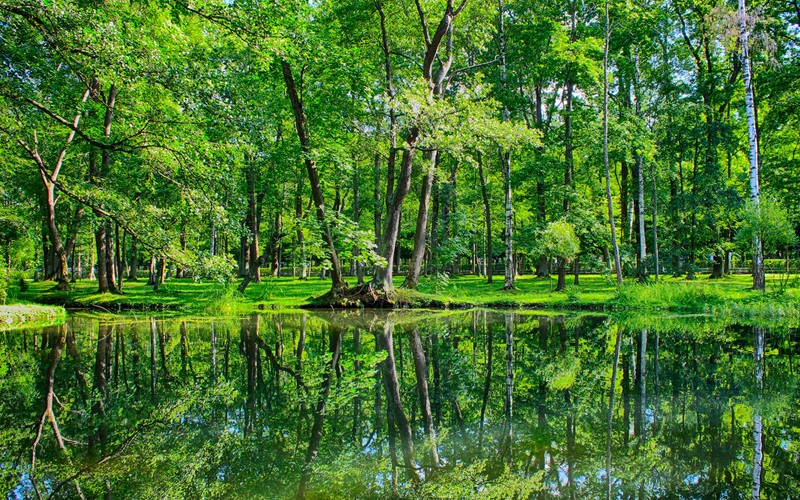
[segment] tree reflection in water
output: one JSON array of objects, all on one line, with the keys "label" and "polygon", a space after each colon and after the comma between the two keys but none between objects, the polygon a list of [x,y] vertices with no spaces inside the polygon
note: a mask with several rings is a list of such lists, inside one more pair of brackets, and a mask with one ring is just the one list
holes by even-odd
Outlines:
[{"label": "tree reflection in water", "polygon": [[521,312],[470,311],[449,313],[390,312],[269,314],[204,320],[71,317],[64,327],[4,333],[0,356],[0,437],[3,449],[0,477],[9,497],[244,497],[381,498],[389,496],[438,498],[497,497],[653,497],[784,498],[800,496],[798,383],[792,362],[798,347],[795,325],[736,325],[705,318],[633,318],[536,316]]}]

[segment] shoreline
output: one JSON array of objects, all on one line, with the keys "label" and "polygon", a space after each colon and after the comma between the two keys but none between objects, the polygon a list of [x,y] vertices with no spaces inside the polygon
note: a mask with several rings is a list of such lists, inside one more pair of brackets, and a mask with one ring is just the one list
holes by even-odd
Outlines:
[{"label": "shoreline", "polygon": [[23,303],[4,305],[0,306],[0,330],[6,331],[23,327],[36,326],[46,326],[52,324],[59,324],[66,320],[67,311],[61,306],[57,306]]}]

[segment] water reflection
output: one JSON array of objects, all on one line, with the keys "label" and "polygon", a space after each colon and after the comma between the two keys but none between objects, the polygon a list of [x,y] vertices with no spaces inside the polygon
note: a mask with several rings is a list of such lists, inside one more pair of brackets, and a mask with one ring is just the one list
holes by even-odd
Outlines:
[{"label": "water reflection", "polygon": [[618,321],[604,317],[535,316],[514,312],[469,311],[437,314],[404,313],[276,314],[212,320],[72,317],[64,326],[5,334],[0,349],[0,438],[2,445],[0,477],[9,497],[246,497],[381,498],[385,496],[455,498],[478,496],[513,497],[621,498],[636,497],[791,498],[800,495],[800,451],[798,447],[798,384],[792,360],[798,349],[796,328],[773,325],[742,326],[703,319]]}]

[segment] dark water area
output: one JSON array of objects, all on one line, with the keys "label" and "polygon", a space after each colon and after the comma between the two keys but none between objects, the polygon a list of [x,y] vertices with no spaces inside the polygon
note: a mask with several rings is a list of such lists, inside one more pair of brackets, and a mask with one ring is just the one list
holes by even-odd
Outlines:
[{"label": "dark water area", "polygon": [[622,319],[598,316],[539,316],[517,312],[467,311],[460,312],[330,313],[267,314],[227,318],[70,317],[64,326],[0,334],[0,483],[8,498],[635,498],[800,498],[800,399],[798,391],[798,328],[792,325],[738,324],[704,317]]}]

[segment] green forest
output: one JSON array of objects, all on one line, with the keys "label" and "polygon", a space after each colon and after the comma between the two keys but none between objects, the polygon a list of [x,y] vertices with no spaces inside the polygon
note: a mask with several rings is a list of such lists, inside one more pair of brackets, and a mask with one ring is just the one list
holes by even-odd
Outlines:
[{"label": "green forest", "polygon": [[519,283],[543,278],[542,295],[563,290],[575,297],[584,286],[614,289],[628,283],[718,278],[744,289],[764,290],[771,277],[777,289],[792,292],[797,240],[800,127],[800,9],[796,1],[714,2],[707,0],[564,2],[444,0],[237,1],[227,0],[62,1],[2,0],[0,7],[0,233],[3,300],[34,299],[48,291],[91,294],[169,293],[198,282],[232,296],[260,282],[309,283],[298,296],[316,295],[323,305],[390,306],[419,288],[446,294],[459,280],[512,302]]}]

